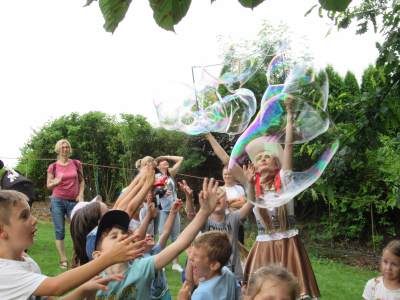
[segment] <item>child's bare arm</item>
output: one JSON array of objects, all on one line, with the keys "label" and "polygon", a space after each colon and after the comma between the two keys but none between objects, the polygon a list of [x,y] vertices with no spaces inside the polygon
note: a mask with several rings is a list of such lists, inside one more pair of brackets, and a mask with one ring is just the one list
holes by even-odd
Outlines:
[{"label": "child's bare arm", "polygon": [[149,171],[148,166],[147,166],[143,168],[142,172],[138,175],[124,192],[117,200],[113,208],[114,210],[117,209],[121,210],[126,211],[127,208],[130,202],[137,194],[143,186],[146,180],[146,176]]},{"label": "child's bare arm", "polygon": [[[248,183],[248,196],[253,202],[255,201],[254,188],[254,178],[255,174],[256,174],[254,165],[250,162],[249,161],[248,168],[245,167],[247,166],[243,166],[243,170],[247,181]],[[240,220],[244,220],[251,212],[254,207],[253,203],[247,202],[243,206],[239,211],[239,216]]]},{"label": "child's bare arm", "polygon": [[172,231],[176,216],[176,214],[183,208],[183,204],[181,199],[176,199],[172,206],[169,216],[162,230],[162,234],[158,242],[162,249],[164,249],[167,243],[169,237]]},{"label": "child's bare arm", "polygon": [[194,288],[193,269],[193,267],[189,259],[190,256],[192,251],[192,245],[190,245],[186,250],[187,258],[188,256],[188,261],[186,265],[185,276],[185,281],[189,287],[190,292],[193,292]]},{"label": "child's bare arm", "polygon": [[[143,184],[144,184],[144,180],[141,182],[141,180],[145,177],[148,172],[153,171],[152,164],[145,164],[145,166],[128,187],[123,193],[117,200],[113,208],[114,209],[124,210],[125,211],[130,201],[131,200],[127,200],[127,202],[124,207],[120,208],[121,202],[125,199],[126,201],[126,198],[131,199],[135,196],[140,189]],[[135,189],[135,188],[135,187],[141,183],[141,186]]]},{"label": "child's bare arm", "polygon": [[146,236],[147,230],[151,219],[152,213],[154,209],[154,203],[150,202],[152,201],[152,196],[151,194],[146,196],[147,198],[147,212],[145,218],[143,219],[141,224],[138,230],[139,238],[139,240],[143,240]]},{"label": "child's bare arm", "polygon": [[138,193],[131,202],[130,202],[126,210],[131,220],[138,209],[140,205],[141,201],[142,203],[146,196],[146,195],[151,187],[154,183],[154,171],[149,171],[146,175],[146,180],[143,186]]},{"label": "child's bare arm", "polygon": [[145,241],[141,241],[134,243],[130,243],[139,236],[133,235],[130,237],[122,236],[117,239],[109,251],[98,258],[84,265],[61,274],[55,277],[50,277],[46,278],[34,292],[33,295],[38,296],[60,296],[78,287],[91,279],[110,266],[120,262],[124,262],[141,257],[144,250],[142,247]]},{"label": "child's bare arm", "polygon": [[194,219],[195,215],[195,209],[193,201],[193,190],[190,189],[185,180],[183,180],[182,183],[178,183],[181,189],[185,192],[186,198],[186,208],[188,220],[191,221]]},{"label": "child's bare arm", "polygon": [[[120,195],[115,204],[113,208],[114,209],[118,209],[118,208],[123,200],[127,197],[128,197],[129,195],[131,200],[136,194],[140,187],[134,192],[133,190],[136,188],[139,183],[142,177],[142,173],[140,173],[131,183],[125,191]],[[132,195],[131,193],[132,191]]]},{"label": "child's bare arm", "polygon": [[204,225],[207,219],[215,209],[217,204],[226,194],[217,195],[218,187],[218,181],[214,185],[215,180],[213,178],[209,181],[205,177],[203,185],[203,190],[199,196],[201,208],[194,219],[179,236],[177,240],[154,257],[155,273],[166,266],[175,258],[187,248]]},{"label": "child's bare arm", "polygon": [[[122,274],[114,274],[104,278],[101,276],[96,276],[91,280],[81,286],[71,293],[61,298],[57,298],[60,300],[79,300],[84,299],[88,300],[95,299],[96,292],[100,290],[107,291],[108,287],[107,288],[108,283],[112,281],[116,281],[121,282],[121,279],[125,279],[125,276]],[[46,300],[53,300],[55,297],[47,297]]]}]

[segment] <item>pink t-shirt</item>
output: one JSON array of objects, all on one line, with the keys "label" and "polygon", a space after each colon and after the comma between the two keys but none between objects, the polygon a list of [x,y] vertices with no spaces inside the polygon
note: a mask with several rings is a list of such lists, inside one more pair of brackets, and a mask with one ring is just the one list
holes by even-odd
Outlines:
[{"label": "pink t-shirt", "polygon": [[[66,200],[76,200],[79,193],[79,182],[78,173],[75,165],[72,160],[69,160],[68,166],[63,166],[56,162],[56,177],[60,177],[60,173],[63,173],[61,183],[53,189],[52,195]],[[47,172],[51,174],[54,174],[53,168],[53,164],[51,164],[48,169]],[[82,168],[82,163],[76,159],[78,169]]]}]

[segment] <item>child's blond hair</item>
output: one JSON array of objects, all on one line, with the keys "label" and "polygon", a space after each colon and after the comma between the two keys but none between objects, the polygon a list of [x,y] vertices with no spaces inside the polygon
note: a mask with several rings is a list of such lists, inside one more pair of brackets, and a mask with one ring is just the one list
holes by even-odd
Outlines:
[{"label": "child's blond hair", "polygon": [[386,250],[390,252],[392,254],[398,257],[400,257],[400,240],[394,240],[390,242],[389,242],[387,246],[382,250],[382,256]]},{"label": "child's blond hair", "polygon": [[155,163],[154,158],[150,156],[147,156],[143,158],[136,161],[135,166],[137,169],[141,170],[145,165],[145,163],[152,163],[154,167]]},{"label": "child's blond hair", "polygon": [[219,262],[221,266],[220,266],[219,270],[228,263],[232,253],[232,245],[231,241],[230,236],[227,232],[214,231],[210,231],[202,234],[195,239],[193,243],[194,247],[203,249],[207,252],[207,256],[210,262]]},{"label": "child's blond hair", "polygon": [[0,223],[6,225],[10,224],[9,223],[9,217],[11,214],[11,208],[16,205],[17,202],[26,200],[25,201],[29,202],[29,200],[26,195],[23,194],[17,191],[9,190],[0,190]]},{"label": "child's blond hair", "polygon": [[295,300],[297,296],[297,289],[298,281],[296,277],[290,272],[286,269],[278,265],[273,264],[268,266],[260,268],[250,276],[250,279],[248,283],[246,295],[250,300],[254,299],[256,295],[260,293],[262,286],[265,282],[272,281],[272,280],[287,284],[291,295],[291,300]]}]

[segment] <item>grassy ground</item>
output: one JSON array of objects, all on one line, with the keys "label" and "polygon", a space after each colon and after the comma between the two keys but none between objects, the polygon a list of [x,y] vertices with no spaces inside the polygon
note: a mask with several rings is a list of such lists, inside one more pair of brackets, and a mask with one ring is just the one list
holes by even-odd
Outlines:
[{"label": "grassy ground", "polygon": [[[366,282],[378,274],[374,272],[365,270],[359,270],[325,258],[318,258],[311,253],[310,258],[321,293],[324,299],[332,300],[337,299],[345,300],[362,299],[362,295]],[[35,245],[30,248],[28,253],[39,265],[43,274],[49,276],[56,276],[64,272],[59,266],[59,258],[54,239],[54,227],[52,223],[43,223],[41,222],[37,225],[39,230],[35,239]],[[173,299],[177,299],[177,294],[180,289],[182,284],[181,277],[181,273],[172,270],[172,263],[165,268],[166,275]],[[66,230],[66,251],[69,258],[72,256],[72,244],[70,236],[69,227]],[[178,260],[183,268],[187,256],[184,252]],[[247,241],[246,245],[250,244]]]}]

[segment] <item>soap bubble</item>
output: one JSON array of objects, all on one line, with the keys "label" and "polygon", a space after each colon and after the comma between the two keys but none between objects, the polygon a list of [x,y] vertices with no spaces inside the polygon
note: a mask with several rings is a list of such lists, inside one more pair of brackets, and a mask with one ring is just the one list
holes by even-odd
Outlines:
[{"label": "soap bubble", "polygon": [[193,74],[196,84],[196,88],[201,89],[205,86],[217,86],[221,84],[226,86],[227,89],[232,93],[243,87],[243,86],[254,74],[260,70],[260,67],[268,62],[268,57],[273,57],[287,50],[287,48],[285,44],[279,41],[269,44],[263,43],[259,50],[252,54],[239,59],[234,58],[235,51],[234,50],[234,44],[228,50],[223,53],[224,63],[215,65],[205,66],[193,67]]},{"label": "soap bubble", "polygon": [[169,82],[164,86],[159,88],[154,95],[154,102],[159,120],[163,127],[169,130],[178,130],[192,135],[214,131],[213,132],[227,133],[233,135],[243,132],[247,127],[252,117],[256,111],[256,100],[254,95],[250,90],[244,89],[239,89],[235,94],[226,96],[223,99],[216,90],[211,87],[207,87],[198,92],[193,88],[188,85],[178,82]]},{"label": "soap bubble", "polygon": [[[211,132],[229,133],[231,139],[237,134],[242,133],[247,127],[256,110],[257,104],[253,92],[242,87],[260,68],[266,61],[267,57],[271,58],[285,50],[286,46],[279,41],[262,48],[258,51],[241,59],[234,59],[235,52],[233,44],[224,54],[226,61],[222,64],[192,68],[195,86],[173,81],[159,87],[154,94],[153,102],[157,110],[157,114],[161,125],[168,130],[176,130],[191,134]],[[231,94],[222,98],[217,91],[219,84],[225,85]],[[271,93],[277,93],[272,88]]]},{"label": "soap bubble", "polygon": [[[321,175],[337,150],[339,145],[337,129],[330,119],[326,109],[328,89],[328,78],[324,70],[316,66],[309,57],[288,53],[282,53],[273,58],[269,66],[267,76],[270,85],[263,96],[261,108],[256,118],[238,139],[232,151],[228,168],[233,168],[234,163],[241,163],[247,154],[254,163],[256,154],[266,150],[275,157],[282,168],[283,160],[283,152],[281,144],[285,144],[294,148],[294,153],[292,170],[278,172],[282,178],[280,188],[274,191],[260,191],[262,195],[257,195],[255,201],[248,199],[254,205],[265,208],[277,207],[286,203],[316,181]],[[288,116],[292,116],[293,122],[288,122]]]},{"label": "soap bubble", "polygon": [[[314,63],[308,55],[300,53],[283,52],[277,55],[273,58],[269,65],[267,73],[269,88],[273,88],[284,84],[284,92],[305,100],[309,100],[319,105],[325,109],[327,104],[329,91],[329,83],[327,74],[324,69]],[[265,97],[266,100],[270,98]]]}]

